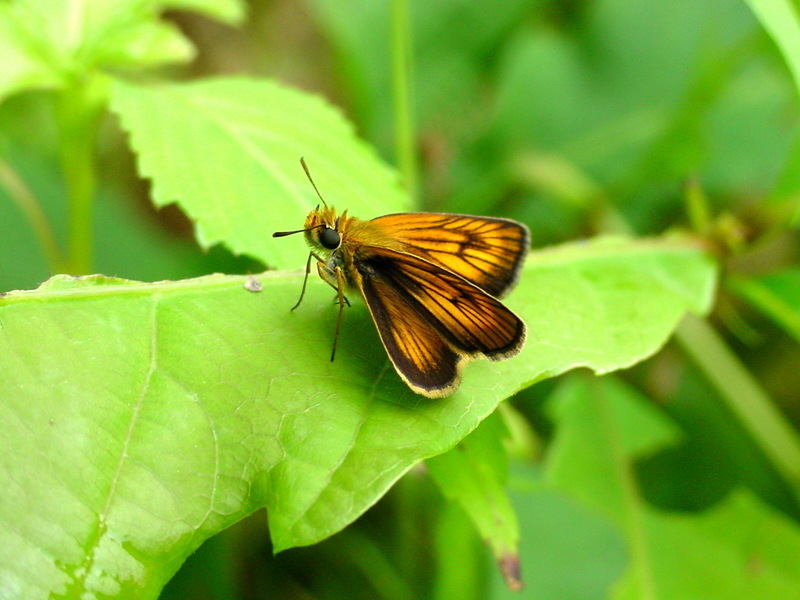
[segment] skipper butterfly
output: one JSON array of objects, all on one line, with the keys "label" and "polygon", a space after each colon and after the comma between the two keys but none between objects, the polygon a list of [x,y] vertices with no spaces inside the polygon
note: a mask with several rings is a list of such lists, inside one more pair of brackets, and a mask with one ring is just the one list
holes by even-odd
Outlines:
[{"label": "skipper butterfly", "polygon": [[301,163],[322,204],[309,213],[301,230],[273,233],[274,238],[303,232],[310,249],[301,296],[292,310],[299,306],[304,296],[312,259],[316,259],[319,276],[336,290],[339,309],[331,359],[335,356],[344,307],[350,304],[345,292],[358,291],[364,299],[388,355],[398,373],[414,392],[433,398],[448,396],[459,387],[463,365],[468,361],[483,358],[495,361],[512,357],[521,351],[526,335],[525,323],[498,299],[510,291],[518,279],[529,245],[530,234],[526,226],[511,219],[431,212],[391,214],[370,220],[357,219],[326,204],[315,184],[303,159]]}]

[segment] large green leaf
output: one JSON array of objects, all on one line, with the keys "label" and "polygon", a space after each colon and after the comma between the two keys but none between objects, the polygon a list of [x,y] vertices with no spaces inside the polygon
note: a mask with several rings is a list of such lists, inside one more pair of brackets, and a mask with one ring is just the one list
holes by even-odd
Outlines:
[{"label": "large green leaf", "polygon": [[525,350],[511,361],[469,364],[460,390],[450,398],[434,401],[414,395],[395,374],[384,355],[365,308],[357,305],[347,312],[336,362],[329,360],[336,309],[330,288],[316,277],[310,281],[304,304],[290,314],[303,277],[297,273],[269,273],[259,276],[264,291],[256,294],[243,287],[248,278],[216,275],[192,280],[146,284],[100,277],[56,277],[36,291],[7,293],[0,301],[0,481],[7,501],[0,503],[0,572],[5,592],[31,599],[64,592],[152,597],[200,542],[261,506],[266,506],[276,549],[316,542],[348,524],[376,501],[398,477],[417,462],[452,448],[508,395],[535,380],[581,365],[603,372],[627,366],[658,350],[687,309],[702,312],[709,307],[715,272],[712,264],[699,250],[676,243],[606,239],[533,253],[509,304],[527,320],[531,332]]},{"label": "large green leaf", "polygon": [[200,83],[160,85],[150,88],[120,83],[116,84],[111,107],[118,112],[138,157],[141,174],[153,180],[153,198],[158,206],[175,202],[196,222],[197,237],[205,247],[221,241],[236,253],[247,253],[274,267],[293,268],[301,266],[305,255],[302,235],[276,242],[269,237],[274,231],[300,229],[307,212],[319,202],[298,161],[304,156],[316,183],[328,203],[361,218],[410,209],[410,202],[397,183],[396,175],[355,135],[351,125],[331,106],[321,99],[272,82],[241,79],[222,79]]},{"label": "large green leaf", "polygon": [[609,589],[624,571],[628,558],[623,537],[610,521],[596,511],[586,507],[569,494],[543,484],[541,473],[531,464],[517,463],[512,468],[511,497],[520,522],[520,550],[524,587],[521,592],[511,591],[499,575],[495,575],[491,594],[485,596],[495,600],[596,600],[609,598]]},{"label": "large green leaf", "polygon": [[[617,530],[626,542],[629,558],[628,568],[615,587],[612,597],[620,599],[657,598],[697,598],[726,600],[732,598],[765,599],[791,597],[800,585],[800,531],[794,523],[740,489],[712,509],[696,515],[663,512],[647,504],[637,486],[634,461],[674,443],[678,436],[676,427],[634,391],[612,378],[595,379],[573,378],[559,390],[554,405],[558,429],[549,456],[546,478],[551,487],[567,494],[594,516],[600,515]],[[604,558],[599,556],[584,567],[590,570],[603,566]],[[535,597],[556,598],[565,596],[543,595]],[[534,502],[538,494],[527,494]],[[568,529],[568,536],[577,533]]]}]

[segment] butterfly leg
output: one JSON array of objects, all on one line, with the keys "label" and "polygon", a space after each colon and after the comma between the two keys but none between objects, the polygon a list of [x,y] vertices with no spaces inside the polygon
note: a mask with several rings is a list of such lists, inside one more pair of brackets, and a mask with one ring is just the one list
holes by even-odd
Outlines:
[{"label": "butterfly leg", "polygon": [[317,264],[320,277],[336,290],[337,295],[334,303],[339,304],[339,309],[333,347],[330,361],[334,360],[341,325],[343,308],[351,305],[344,293],[346,286],[346,278],[343,270],[340,266],[335,264],[331,268],[330,263],[325,263],[320,261]]},{"label": "butterfly leg", "polygon": [[336,274],[338,298],[339,309],[333,347],[331,357],[331,363],[334,359],[341,325],[343,311],[345,304],[350,307],[350,304],[343,292],[346,282],[344,272],[338,265],[334,269]]},{"label": "butterfly leg", "polygon": [[312,258],[316,258],[319,261],[323,260],[315,253],[311,252],[308,257],[307,263],[306,265],[304,281],[302,287],[300,296],[297,302],[291,309],[291,311],[295,310],[301,303],[305,293],[307,283],[311,268],[311,262]]}]

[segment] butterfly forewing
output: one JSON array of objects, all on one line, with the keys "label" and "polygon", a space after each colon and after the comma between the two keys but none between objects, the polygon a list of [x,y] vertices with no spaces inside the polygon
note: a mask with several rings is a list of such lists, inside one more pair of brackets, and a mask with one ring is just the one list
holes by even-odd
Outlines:
[{"label": "butterfly forewing", "polygon": [[529,245],[529,233],[526,226],[508,219],[440,213],[407,213],[382,216],[369,221],[399,243],[402,251],[416,255],[464,278],[494,296],[501,296],[511,288],[516,281]]},{"label": "butterfly forewing", "polygon": [[424,320],[433,324],[439,335],[458,351],[469,357],[485,356],[494,360],[510,357],[518,353],[524,342],[525,334],[525,325],[516,315],[499,301],[465,279],[434,264],[414,256],[380,247],[368,247],[369,255],[360,264],[359,271],[384,280],[392,291],[410,310],[420,314]]}]

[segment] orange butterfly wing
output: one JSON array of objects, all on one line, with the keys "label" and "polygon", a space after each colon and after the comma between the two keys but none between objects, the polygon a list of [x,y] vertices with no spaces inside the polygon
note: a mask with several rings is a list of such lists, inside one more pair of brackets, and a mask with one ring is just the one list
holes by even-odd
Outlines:
[{"label": "orange butterfly wing", "polygon": [[381,247],[362,247],[361,257],[356,263],[362,294],[375,322],[384,345],[397,370],[414,390],[432,397],[444,396],[457,388],[462,360],[483,357],[496,361],[519,353],[525,338],[525,326],[521,319],[496,299],[462,277],[416,256]]},{"label": "orange butterfly wing", "polygon": [[500,297],[510,290],[516,282],[530,243],[530,233],[525,225],[509,219],[442,213],[403,213],[383,216],[371,220],[370,223],[376,225],[385,232],[387,236],[399,243],[397,249],[413,254],[460,276],[494,296]]},{"label": "orange butterfly wing", "polygon": [[459,385],[464,358],[450,347],[441,336],[434,325],[428,321],[408,303],[408,299],[383,277],[367,272],[363,276],[361,290],[383,344],[397,372],[415,392],[434,398],[443,397],[453,392]]}]

